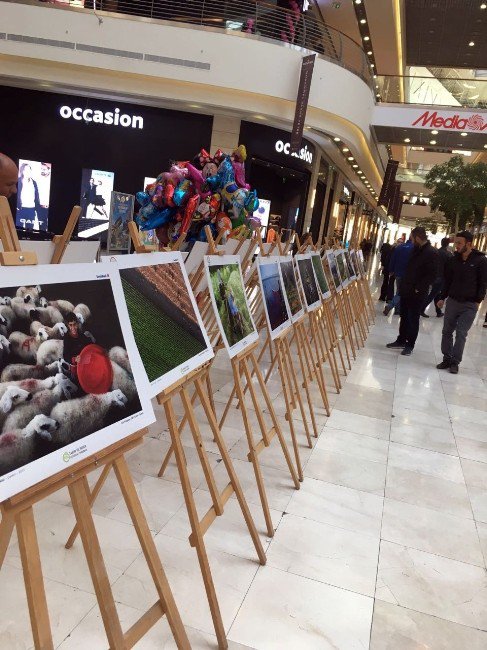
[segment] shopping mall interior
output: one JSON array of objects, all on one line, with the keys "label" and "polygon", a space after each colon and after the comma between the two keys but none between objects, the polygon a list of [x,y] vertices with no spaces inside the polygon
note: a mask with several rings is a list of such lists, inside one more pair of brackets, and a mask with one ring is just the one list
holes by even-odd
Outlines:
[{"label": "shopping mall interior", "polygon": [[188,0],[0,0],[0,648],[7,650],[183,649],[278,650],[486,650],[487,644],[487,251],[487,3],[480,0]]}]

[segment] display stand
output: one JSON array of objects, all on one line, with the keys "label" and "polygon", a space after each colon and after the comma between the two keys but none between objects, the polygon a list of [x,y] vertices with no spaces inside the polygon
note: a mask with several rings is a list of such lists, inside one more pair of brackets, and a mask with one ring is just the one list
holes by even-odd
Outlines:
[{"label": "display stand", "polygon": [[63,256],[77,224],[81,213],[81,206],[74,206],[67,223],[64,232],[60,235],[54,235],[53,242],[55,247],[50,264],[60,264]]},{"label": "display stand", "polygon": [[[6,500],[0,504],[2,519],[0,525],[0,569],[4,560],[13,531],[17,533],[35,650],[49,650],[54,649],[34,517],[33,506],[46,498],[54,492],[67,487],[82,540],[83,546],[110,648],[114,650],[126,650],[134,646],[165,613],[178,648],[190,649],[190,645],[168,583],[125,459],[125,454],[139,444],[146,430],[144,429],[133,434],[65,470]],[[116,476],[159,596],[158,600],[127,632],[123,633],[90,508],[87,474],[102,465],[114,466]],[[1,264],[14,266],[36,264],[36,254],[20,251],[20,246],[6,198],[0,196],[0,235],[4,249],[0,257]]]}]

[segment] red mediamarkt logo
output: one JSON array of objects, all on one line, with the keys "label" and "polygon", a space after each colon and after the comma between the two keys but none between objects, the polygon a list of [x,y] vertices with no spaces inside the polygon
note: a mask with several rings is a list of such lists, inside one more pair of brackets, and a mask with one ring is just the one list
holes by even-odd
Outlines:
[{"label": "red mediamarkt logo", "polygon": [[433,112],[427,111],[411,124],[413,126],[420,125],[426,127],[428,127],[463,130],[468,129],[476,131],[483,131],[487,129],[487,123],[482,116],[478,114],[472,115],[468,118],[460,117],[459,113],[451,117],[446,118],[439,116],[437,111]]}]

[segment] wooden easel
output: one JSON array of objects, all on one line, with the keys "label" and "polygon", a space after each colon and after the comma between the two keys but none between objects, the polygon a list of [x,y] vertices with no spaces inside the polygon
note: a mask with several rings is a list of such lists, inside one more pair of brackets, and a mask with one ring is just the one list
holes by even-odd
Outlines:
[{"label": "wooden easel", "polygon": [[[35,524],[33,506],[58,490],[67,486],[79,530],[110,648],[114,650],[126,650],[133,647],[165,613],[178,648],[190,649],[190,645],[168,583],[125,459],[125,454],[139,444],[147,430],[143,429],[133,434],[63,471],[4,501],[0,506],[2,517],[0,525],[0,569],[4,560],[13,531],[17,531],[35,650],[54,650]],[[123,633],[90,508],[90,496],[87,473],[107,464],[113,466],[121,490],[154,582],[159,598],[127,632]],[[22,252],[8,204],[4,197],[0,197],[0,235],[4,249],[0,261],[3,265],[22,266],[38,263],[36,255],[31,252]]]},{"label": "wooden easel", "polygon": [[[204,541],[204,536],[216,518],[224,513],[224,507],[233,494],[235,494],[254,545],[260,564],[265,566],[266,556],[237,475],[220,431],[209,393],[209,371],[213,362],[211,360],[159,393],[156,398],[159,404],[163,405],[171,439],[171,445],[165,457],[158,475],[162,476],[172,454],[174,452],[191,529],[189,542],[196,550],[219,647],[223,649],[228,647],[225,631],[212,574]],[[192,435],[212,501],[212,505],[200,521],[197,511],[180,435],[188,423]],[[230,480],[221,493],[217,487],[215,477],[204,444],[194,408],[196,397],[200,401]],[[90,508],[96,499],[111,469],[107,464],[89,495]],[[174,400],[180,400],[184,409],[184,418],[178,426],[174,408]],[[75,525],[65,547],[71,547],[80,529]],[[192,389],[194,394],[189,397]]]}]

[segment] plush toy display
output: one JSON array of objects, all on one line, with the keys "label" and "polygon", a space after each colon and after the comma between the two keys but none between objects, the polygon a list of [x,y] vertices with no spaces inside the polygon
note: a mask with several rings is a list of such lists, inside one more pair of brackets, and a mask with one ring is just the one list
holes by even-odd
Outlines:
[{"label": "plush toy display", "polygon": [[228,233],[236,232],[249,234],[260,226],[260,219],[252,214],[258,209],[259,201],[255,190],[251,190],[245,179],[245,171],[246,149],[244,145],[240,145],[229,155],[219,150],[212,157],[203,148],[192,161],[177,162],[172,165],[169,171],[160,173],[154,182],[147,186],[143,192],[137,192],[136,199],[141,206],[135,220],[142,231],[154,229],[161,244],[167,244],[178,239],[182,232],[186,232],[188,241],[206,240],[204,226],[209,225],[215,236],[222,227]]}]

